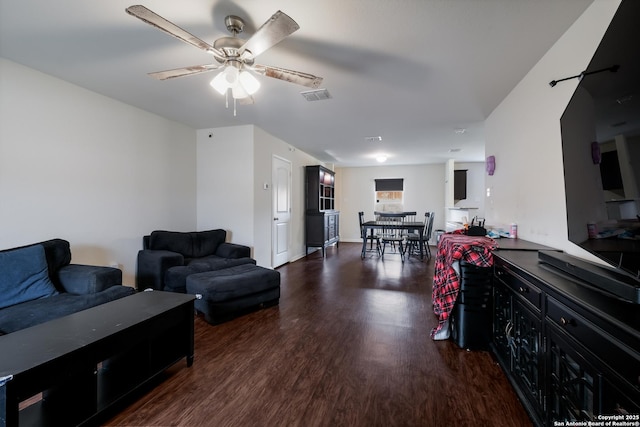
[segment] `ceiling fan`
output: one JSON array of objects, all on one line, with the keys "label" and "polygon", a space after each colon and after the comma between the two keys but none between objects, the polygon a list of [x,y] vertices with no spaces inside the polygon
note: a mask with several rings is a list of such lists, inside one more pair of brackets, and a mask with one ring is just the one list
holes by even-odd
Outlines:
[{"label": "ceiling fan", "polygon": [[164,80],[218,70],[222,70],[210,83],[218,92],[227,96],[227,107],[229,92],[233,98],[235,116],[235,101],[239,100],[243,103],[253,103],[251,95],[258,90],[260,84],[251,72],[312,88],[318,88],[323,78],[297,71],[257,64],[253,61],[256,57],[299,29],[299,25],[291,18],[280,10],[275,13],[247,40],[239,38],[238,34],[244,31],[244,21],[240,17],[233,15],[225,16],[225,25],[232,36],[218,38],[212,45],[191,34],[142,5],[134,5],[126,8],[127,13],[185,42],[213,55],[216,63],[191,66],[181,68],[149,73],[150,76],[159,80]]}]

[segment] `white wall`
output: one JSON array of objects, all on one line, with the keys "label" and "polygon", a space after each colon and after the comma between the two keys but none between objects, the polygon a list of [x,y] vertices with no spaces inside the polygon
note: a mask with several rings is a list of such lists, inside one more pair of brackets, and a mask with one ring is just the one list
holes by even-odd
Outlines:
[{"label": "white wall", "polygon": [[[292,209],[289,259],[292,261],[304,256],[304,166],[319,163],[316,159],[258,128],[252,125],[197,130],[197,196],[198,200],[197,217],[197,230],[220,228],[227,230],[227,241],[246,245],[252,247],[252,254],[259,266],[272,267],[271,251],[272,203],[272,160],[275,155],[292,162]],[[264,183],[269,183],[269,190],[264,189]]]},{"label": "white wall", "polygon": [[254,236],[253,217],[254,213],[253,188],[253,174],[254,152],[253,148],[254,132],[252,125],[197,130],[197,230],[222,229],[227,230],[227,241],[254,247]]},{"label": "white wall", "polygon": [[97,265],[110,265],[116,263],[123,269],[123,283],[134,285],[136,256],[142,245],[142,236],[156,229],[194,229],[196,215],[195,130],[89,91],[7,60],[0,58],[0,249],[61,237],[71,243],[73,262]]},{"label": "white wall", "polygon": [[455,162],[455,169],[467,169],[467,195],[466,199],[461,200],[455,203],[455,207],[462,208],[477,208],[470,211],[471,216],[484,217],[485,187],[485,162]]},{"label": "white wall", "polygon": [[619,4],[620,0],[596,0],[545,55],[492,113],[485,123],[485,154],[496,156],[496,168],[494,176],[486,176],[486,184],[492,195],[485,200],[485,210],[488,223],[518,223],[518,233],[520,238],[565,250],[572,254],[596,260],[568,241],[567,234],[560,124],[560,118],[577,86],[578,79],[564,81],[551,89],[549,82],[563,77],[575,75],[586,69]]},{"label": "white wall", "polygon": [[[293,261],[305,256],[305,170],[305,166],[320,164],[317,159],[260,129],[255,126],[255,136],[254,147],[256,155],[254,164],[255,174],[254,188],[256,188],[256,208],[254,221],[256,233],[256,242],[261,242],[260,246],[256,248],[260,259],[265,259],[265,265],[271,266],[271,228],[273,224],[272,197],[272,162],[273,156],[277,156],[292,163],[291,211],[289,261]],[[266,182],[270,183],[268,192],[264,190],[262,185]]]},{"label": "white wall", "polygon": [[351,242],[361,242],[357,212],[361,211],[365,212],[365,220],[372,219],[375,205],[374,193],[375,189],[374,179],[395,178],[404,178],[404,210],[409,211],[415,211],[422,217],[426,211],[434,211],[436,215],[433,229],[444,229],[444,207],[445,179],[444,164],[431,164],[424,165],[388,166],[336,168],[336,205],[340,213],[340,240]]}]

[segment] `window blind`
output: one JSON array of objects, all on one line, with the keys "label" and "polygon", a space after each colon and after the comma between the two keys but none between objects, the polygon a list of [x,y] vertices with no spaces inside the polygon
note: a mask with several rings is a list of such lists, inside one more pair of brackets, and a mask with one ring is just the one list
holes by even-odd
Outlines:
[{"label": "window blind", "polygon": [[403,191],[403,178],[397,178],[395,179],[375,179],[375,191]]}]

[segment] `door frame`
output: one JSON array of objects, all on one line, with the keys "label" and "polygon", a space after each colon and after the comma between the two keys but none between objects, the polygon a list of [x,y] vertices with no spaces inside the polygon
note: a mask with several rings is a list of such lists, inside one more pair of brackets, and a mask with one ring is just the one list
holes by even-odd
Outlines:
[{"label": "door frame", "polygon": [[[280,156],[272,155],[272,174],[271,197],[271,217],[272,221],[271,232],[271,262],[273,269],[290,261],[291,237],[292,199],[292,170],[293,166],[290,160]],[[285,221],[279,219],[282,215],[277,212],[277,195],[278,189],[276,186],[278,181],[276,175],[277,169],[276,162],[280,162],[280,166],[284,163],[288,167],[287,194],[287,199],[288,212]],[[277,230],[278,225],[284,222],[286,222],[287,234],[286,251],[285,255],[281,255],[282,259],[278,256],[278,250],[279,248],[277,239],[278,235]]]}]

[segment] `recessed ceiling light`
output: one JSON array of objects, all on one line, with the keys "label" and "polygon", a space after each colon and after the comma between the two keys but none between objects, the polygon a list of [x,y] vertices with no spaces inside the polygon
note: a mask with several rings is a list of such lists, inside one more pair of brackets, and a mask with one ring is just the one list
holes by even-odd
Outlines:
[{"label": "recessed ceiling light", "polygon": [[454,133],[458,134],[462,134],[466,133],[466,128],[456,128],[455,130],[454,128]]},{"label": "recessed ceiling light", "polygon": [[387,157],[383,155],[380,155],[376,157],[376,160],[380,163],[386,162],[387,158]]}]

